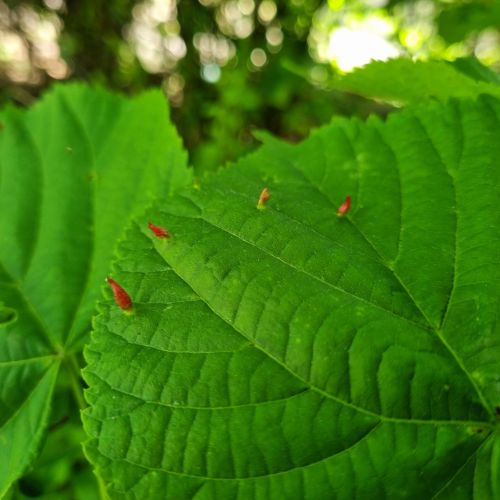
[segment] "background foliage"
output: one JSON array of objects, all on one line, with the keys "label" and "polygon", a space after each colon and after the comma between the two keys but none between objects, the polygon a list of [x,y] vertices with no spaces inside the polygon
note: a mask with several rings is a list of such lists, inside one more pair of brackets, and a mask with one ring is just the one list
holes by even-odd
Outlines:
[{"label": "background foliage", "polygon": [[166,104],[159,90],[144,93],[132,100],[79,84],[71,84],[55,89],[26,111],[10,106],[1,111],[0,164],[0,298],[12,313],[0,323],[0,495],[31,465],[46,437],[47,426],[49,438],[33,474],[18,484],[21,492],[33,495],[70,486],[71,491],[79,485],[72,480],[78,476],[84,462],[80,446],[83,434],[79,425],[79,409],[85,408],[79,374],[82,346],[88,339],[92,315],[114,252],[114,246],[130,219],[142,213],[153,197],[165,195],[190,181],[187,159],[175,130],[170,122]]},{"label": "background foliage", "polygon": [[13,99],[26,105],[55,79],[77,78],[105,84],[109,87],[134,92],[151,85],[162,85],[173,107],[173,118],[196,167],[213,168],[257,146],[252,129],[266,129],[279,136],[294,140],[304,137],[312,127],[328,122],[333,114],[366,115],[373,112],[385,113],[390,109],[332,89],[328,82],[333,73],[367,61],[372,47],[380,55],[454,58],[475,54],[484,64],[498,66],[500,59],[499,26],[500,9],[496,1],[364,0],[190,0],[121,0],[110,2],[103,0],[84,1],[76,0],[1,0],[0,10],[0,100]]}]

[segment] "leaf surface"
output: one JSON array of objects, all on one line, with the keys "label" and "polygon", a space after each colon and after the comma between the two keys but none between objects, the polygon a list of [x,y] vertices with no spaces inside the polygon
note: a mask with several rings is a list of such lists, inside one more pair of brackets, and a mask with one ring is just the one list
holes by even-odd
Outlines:
[{"label": "leaf surface", "polygon": [[[102,305],[86,355],[89,409],[84,420],[90,439],[86,449],[113,498],[275,499],[472,498],[484,500],[499,498],[499,389],[500,193],[500,102],[488,96],[480,99],[430,103],[391,115],[387,122],[336,120],[296,147],[271,139],[256,153],[208,178],[200,189],[187,190],[151,213],[149,219],[171,231],[172,240],[155,238],[141,219],[121,247],[114,273],[136,302],[133,315],[125,315],[108,299]],[[353,202],[347,217],[338,218],[335,211],[349,194]],[[257,198],[265,185],[272,195],[263,211],[256,208]]]},{"label": "leaf surface", "polygon": [[166,102],[160,92],[146,93],[132,100],[80,85],[59,86],[26,112],[12,107],[0,111],[0,299],[0,409],[0,497],[29,464],[42,440],[49,413],[51,397],[59,364],[70,353],[78,350],[90,329],[90,319],[113,253],[114,246],[129,218],[145,210],[152,196],[164,195],[189,181],[186,158],[174,129],[169,123]]},{"label": "leaf surface", "polygon": [[453,97],[458,98],[475,97],[483,93],[500,97],[500,87],[498,83],[498,76],[493,73],[475,60],[460,60],[455,63],[451,63],[444,61],[413,61],[409,59],[400,58],[384,62],[376,61],[345,75],[334,83],[336,88],[369,97],[402,103],[417,102],[424,98],[435,98],[441,100],[446,100]]}]

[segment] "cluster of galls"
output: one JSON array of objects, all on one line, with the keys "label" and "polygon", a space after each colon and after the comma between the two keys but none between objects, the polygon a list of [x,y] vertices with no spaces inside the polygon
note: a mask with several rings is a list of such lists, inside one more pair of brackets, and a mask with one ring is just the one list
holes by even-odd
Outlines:
[{"label": "cluster of galls", "polygon": [[[133,303],[130,297],[123,287],[110,277],[108,277],[107,282],[111,287],[116,304],[123,310],[130,313],[133,309]],[[149,222],[148,227],[156,237],[163,239],[170,239],[171,235],[168,230]],[[257,209],[261,210],[265,208],[266,204],[270,198],[270,194],[269,190],[266,186],[262,191],[258,199],[257,205]],[[351,202],[351,197],[347,196],[344,201],[337,210],[337,216],[342,217],[346,216],[350,208]]]}]

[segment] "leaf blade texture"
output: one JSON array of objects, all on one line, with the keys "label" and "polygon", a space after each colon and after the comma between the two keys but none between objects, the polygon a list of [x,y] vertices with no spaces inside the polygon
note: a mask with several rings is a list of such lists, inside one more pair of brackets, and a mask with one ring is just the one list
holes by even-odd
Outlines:
[{"label": "leaf blade texture", "polygon": [[336,88],[368,97],[380,99],[392,102],[405,103],[419,102],[422,98],[432,98],[444,101],[451,98],[472,98],[482,94],[488,94],[499,97],[500,91],[497,75],[480,64],[477,60],[464,58],[455,62],[437,61],[414,61],[410,59],[401,58],[390,60],[386,62],[374,61],[339,78],[334,84]]},{"label": "leaf blade texture", "polygon": [[[120,236],[128,219],[144,210],[153,196],[164,196],[189,180],[186,158],[174,129],[168,122],[168,110],[161,92],[152,92],[128,99],[82,85],[74,84],[57,87],[27,111],[10,107],[0,112],[0,281],[0,300],[3,304],[0,339],[0,497],[27,467],[42,442],[50,411],[51,396],[57,376],[57,368],[66,357],[80,349],[90,329],[90,322],[100,285],[104,282],[116,241]],[[65,368],[59,376],[68,377]]]},{"label": "leaf blade texture", "polygon": [[[92,341],[86,352],[89,409],[83,419],[90,438],[86,452],[107,484],[112,498],[310,498],[495,498],[498,494],[498,426],[500,341],[497,328],[499,275],[498,158],[500,102],[490,97],[414,106],[390,117],[387,122],[336,120],[296,147],[269,138],[258,152],[206,179],[201,189],[187,190],[134,226],[121,248],[115,271],[139,305],[134,316],[124,316],[107,297],[96,320]],[[168,242],[155,239],[147,229],[147,219],[168,229],[172,236]],[[269,187],[270,199],[261,211],[254,206],[263,187]],[[336,217],[336,210],[349,194],[353,203],[346,217]]]}]

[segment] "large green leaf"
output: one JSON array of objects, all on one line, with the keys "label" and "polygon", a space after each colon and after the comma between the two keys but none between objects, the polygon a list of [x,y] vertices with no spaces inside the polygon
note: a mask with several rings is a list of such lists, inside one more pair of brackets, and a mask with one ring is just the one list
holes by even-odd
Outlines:
[{"label": "large green leaf", "polygon": [[424,98],[433,98],[444,100],[454,97],[458,98],[475,97],[482,93],[494,95],[500,98],[500,87],[497,83],[495,74],[473,59],[462,59],[453,64],[445,61],[415,61],[402,58],[390,60],[386,62],[376,61],[343,76],[338,79],[334,84],[336,88],[370,97],[399,102],[417,102]]},{"label": "large green leaf", "polygon": [[144,210],[153,195],[163,195],[188,181],[190,172],[185,168],[186,158],[174,129],[169,123],[165,100],[160,92],[149,92],[131,100],[80,85],[60,86],[27,111],[11,108],[0,112],[0,298],[3,305],[0,312],[0,497],[31,461],[43,437],[59,363],[69,366],[68,357],[81,346],[90,327],[90,319],[113,253],[113,247],[129,218]]},{"label": "large green leaf", "polygon": [[[487,96],[476,101],[468,100],[410,108],[382,122],[374,117],[366,122],[337,120],[296,147],[269,140],[260,151],[207,179],[200,189],[187,190],[150,214],[150,219],[172,232],[172,240],[154,238],[141,219],[121,247],[114,274],[136,301],[133,315],[122,314],[109,297],[100,307],[91,343],[86,352],[89,408],[83,421],[91,438],[86,449],[113,498],[284,499],[473,498],[483,500],[500,498],[500,441],[497,417],[500,404],[500,343],[499,314],[500,280],[500,102]],[[348,194],[354,201],[348,217],[338,218],[335,211]],[[265,185],[272,195],[264,210],[256,210],[256,200]]]}]

